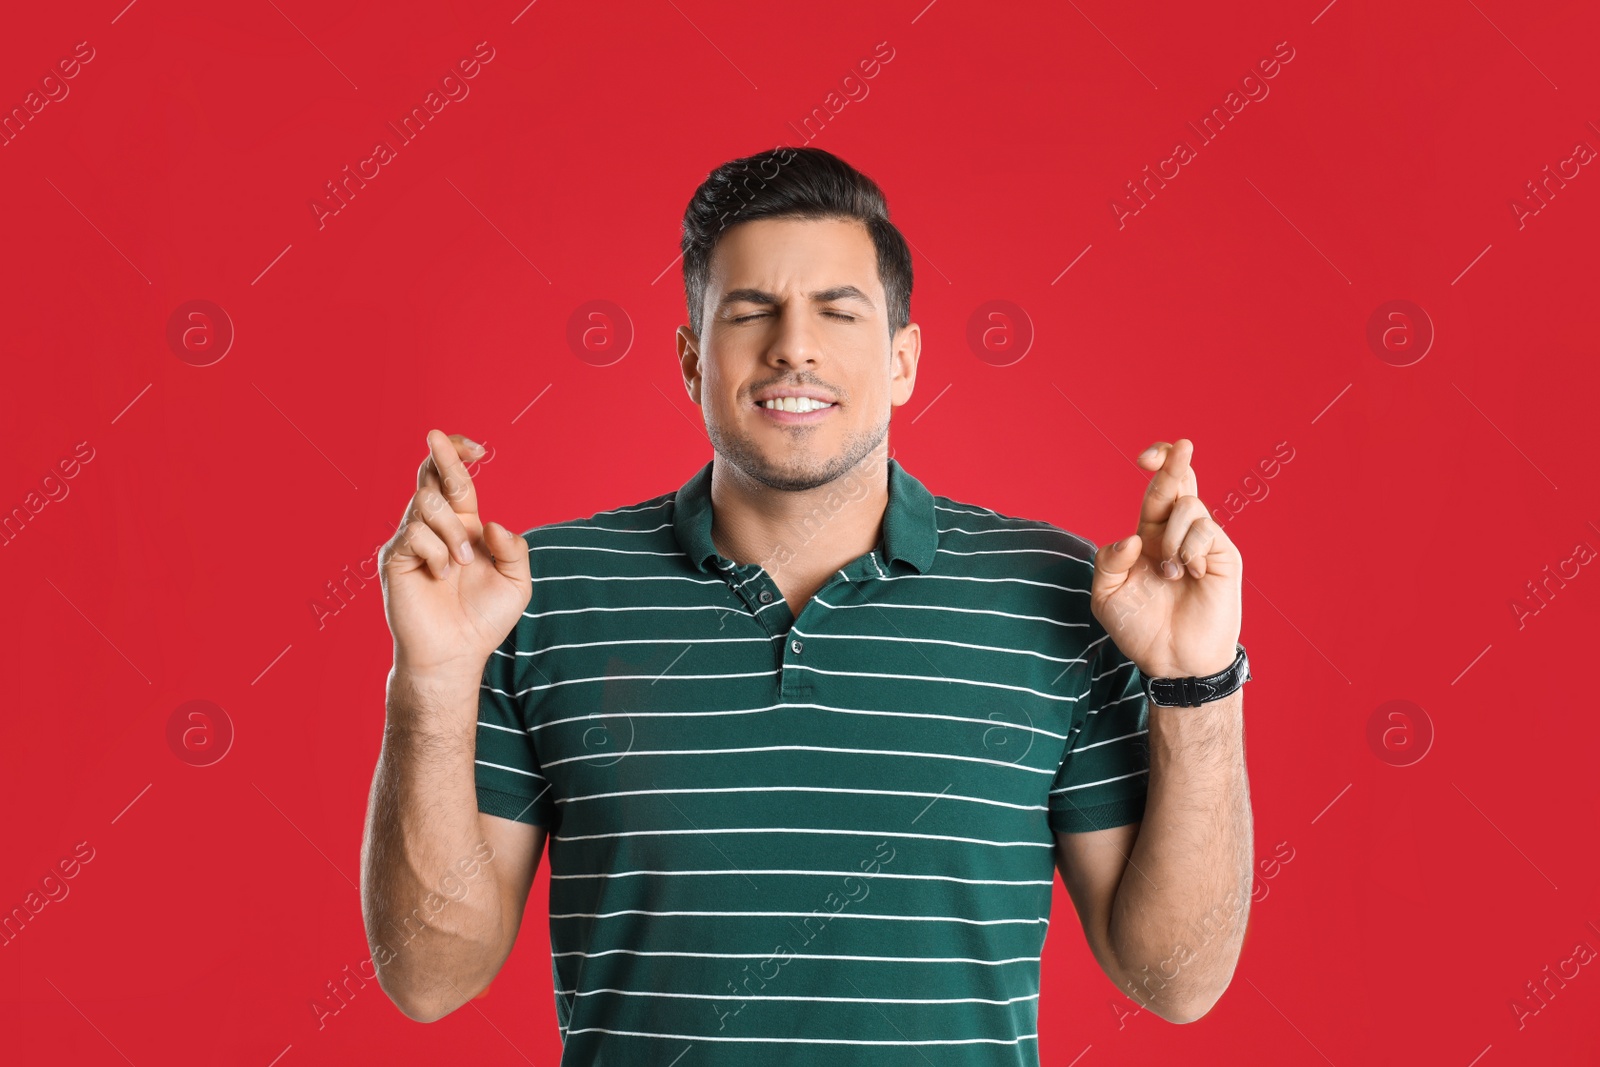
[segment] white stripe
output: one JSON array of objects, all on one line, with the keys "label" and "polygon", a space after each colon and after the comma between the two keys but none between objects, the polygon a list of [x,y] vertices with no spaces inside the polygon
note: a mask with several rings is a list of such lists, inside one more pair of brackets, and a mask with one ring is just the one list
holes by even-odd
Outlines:
[{"label": "white stripe", "polygon": [[587,1027],[568,1031],[568,1035],[595,1032],[621,1036],[630,1036],[692,1042],[709,1041],[752,1043],[811,1044],[863,1046],[902,1046],[992,1044],[1016,1046],[1022,1041],[1038,1039],[1036,1034],[1027,1034],[1011,1040],[987,1038],[905,1041],[815,1038],[775,1038],[663,1033],[607,1029],[599,1027]]},{"label": "white stripe", "polygon": [[538,529],[570,529],[611,533],[636,534],[651,533],[674,526],[670,521],[649,529],[626,529],[606,527],[585,522],[549,524]]},{"label": "white stripe", "polygon": [[[940,611],[964,614],[990,615],[1032,621],[1040,621],[1068,627],[1090,627],[1090,622],[1066,622],[1041,616],[1025,615],[985,609],[974,609],[940,605],[877,603],[846,605],[827,602],[819,594],[814,597],[815,601],[835,610],[866,607]],[[573,609],[563,609],[537,613],[522,612],[524,618],[541,618],[549,616],[582,614],[590,612],[599,612],[731,610],[725,603],[683,606],[649,605],[617,607],[592,607]],[[783,598],[775,598],[772,603],[760,608],[755,614],[786,603]]]},{"label": "white stripe", "polygon": [[[1020,957],[991,960],[963,957],[916,957],[814,954],[796,954],[796,958],[815,960],[845,960],[871,962],[944,963],[969,963],[990,966],[999,966],[1014,963],[1039,963],[1040,956]],[[722,959],[770,959],[773,953],[723,953],[637,950],[629,949],[610,949],[592,953],[581,950],[552,952],[552,957],[579,956],[589,959],[615,954],[624,954],[647,957],[717,958]]]},{"label": "white stripe", "polygon": [[553,581],[578,580],[609,581],[681,581],[705,585],[725,585],[724,580],[718,578],[698,579],[686,576],[670,575],[626,576],[606,576],[581,574],[569,574],[565,575],[537,576],[531,579],[534,583]]},{"label": "white stripe", "polygon": [[835,604],[827,601],[819,594],[814,597],[814,601],[834,610],[842,610],[864,608],[919,610],[932,610],[966,614],[990,615],[1032,621],[1040,621],[1067,627],[1088,627],[1092,624],[1086,622],[1066,622],[1041,616],[1023,615],[995,610],[962,608],[937,605],[898,604],[894,603],[876,603],[872,602],[856,605]]},{"label": "white stripe", "polygon": [[[688,639],[677,637],[615,640],[551,645],[528,651],[517,650],[513,656],[531,657],[555,650],[591,647],[608,647],[618,645],[649,644],[665,644],[669,645],[755,642],[769,644],[773,640],[783,640],[786,634],[776,633],[766,637],[708,638],[696,638]],[[727,608],[731,613],[739,614],[732,608]]]},{"label": "white stripe", "polygon": [[[1000,533],[1029,533],[1058,534],[1088,546],[1091,553],[1096,552],[1093,542],[1070,531],[1062,530],[1057,526],[1001,526],[996,530],[963,530],[958,526],[938,526],[939,533],[957,533],[970,534],[975,537],[979,534]],[[1083,563],[1093,566],[1094,560],[1083,560]]]},{"label": "white stripe", "polygon": [[1048,588],[1068,592],[1089,594],[1091,590],[1086,588],[1074,587],[1010,577],[997,578],[933,574],[908,574],[895,576],[885,576],[885,580],[891,581],[914,580],[934,580],[965,581],[985,583],[1004,583],[1023,584],[1043,588]]},{"label": "white stripe", "polygon": [[1149,773],[1148,769],[1144,769],[1130,773],[1097,781],[1050,790],[1050,795],[1058,794],[1110,783]]},{"label": "white stripe", "polygon": [[[830,676],[892,679],[968,685],[1027,693],[1045,699],[1077,703],[1078,697],[1052,694],[1022,686],[951,676],[929,676],[876,672],[828,670],[798,663],[786,664],[787,669],[795,671],[807,671]],[[725,677],[713,675],[708,677]]]},{"label": "white stripe", "polygon": [[511,772],[521,775],[541,780],[547,780],[541,775],[528,771],[513,767],[506,766],[475,759],[474,762],[479,765]]},{"label": "white stripe", "polygon": [[611,548],[598,546],[560,545],[534,545],[530,547],[534,551],[546,550],[551,551],[597,552],[620,554],[677,557],[686,558],[686,554],[681,551],[660,552],[645,550],[631,550]]},{"label": "white stripe", "polygon": [[986,845],[994,847],[1022,847],[1053,848],[1055,843],[1048,841],[998,841],[953,835],[915,834],[898,831],[858,830],[845,828],[787,827],[718,827],[703,829],[698,828],[626,831],[581,835],[560,834],[557,839],[563,842],[630,837],[656,837],[695,834],[809,834],[890,837],[948,841]]},{"label": "white stripe", "polygon": [[[917,637],[892,636],[861,634],[832,634],[800,631],[797,625],[790,628],[793,633],[804,638],[832,640],[848,639],[905,642],[915,644],[936,644],[977,650],[1026,655],[1057,663],[1087,663],[1087,657],[1056,657],[1032,650],[975,644],[948,640]],[[914,575],[901,577],[924,577]],[[900,579],[890,577],[891,581]],[[744,640],[759,640],[752,638]]]},{"label": "white stripe", "polygon": [[[972,645],[966,641],[948,641],[930,637],[881,637],[872,633],[815,633],[795,627],[789,627],[796,635],[821,640],[905,641],[911,645],[948,645],[954,648],[969,648],[988,653],[1010,653],[1019,656],[1031,656],[1058,664],[1081,664],[1088,661],[1085,656],[1047,656],[1027,648],[1008,648],[998,645]],[[617,641],[580,641],[566,645],[549,645],[524,651],[518,649],[511,654],[503,653],[497,648],[490,651],[511,660],[518,656],[537,656],[564,648],[609,648],[614,645],[724,645],[754,641],[761,643],[784,639],[784,633],[774,633],[768,637],[651,637],[627,638]],[[932,577],[927,574],[906,574],[884,580],[893,582],[906,581],[907,577]]]},{"label": "white stripe", "polygon": [[[815,917],[817,912],[779,911],[662,911],[627,909],[602,913],[559,913],[547,915],[551,919],[601,919],[629,915],[639,915],[657,917]],[[847,919],[944,922],[955,922],[973,925],[1048,925],[1048,918],[1026,918],[979,920],[962,917],[870,914],[842,911],[835,913],[824,913],[824,919]],[[872,877],[869,875],[860,875],[856,877]]]},{"label": "white stripe", "polygon": [[620,675],[599,676],[567,680],[529,687],[514,694],[506,693],[491,686],[479,685],[502,695],[520,697],[527,693],[569,685],[596,682],[649,679],[662,680],[702,680],[759,677],[777,674],[777,668],[762,671],[725,674],[676,675],[654,674]]},{"label": "white stripe", "polygon": [[974,505],[977,510],[969,510],[961,508],[947,507],[935,504],[935,509],[953,513],[978,515],[1006,519],[1013,521],[1032,521],[1009,516],[1004,516],[993,510]]},{"label": "white stripe", "polygon": [[708,610],[725,611],[732,610],[725,604],[708,604],[704,605],[678,606],[660,606],[656,605],[616,607],[593,607],[577,609],[565,609],[536,613],[522,612],[522,618],[541,618],[549,616],[582,614],[590,612],[668,611],[685,611]]},{"label": "white stripe", "polygon": [[[1038,999],[1040,994],[1034,993],[1002,1000],[976,997],[952,998],[894,998],[779,995],[750,995],[738,997],[741,1002],[752,1001],[908,1004],[943,1004],[974,1003],[1004,1006],[1010,1004]],[[712,993],[708,994],[626,990],[606,987],[589,990],[558,990],[558,996],[590,996],[602,994],[693,999],[729,1000],[727,993]]]},{"label": "white stripe", "polygon": [[959,533],[971,535],[976,535],[1006,532],[1046,532],[1046,528],[1038,527],[1007,527],[979,530],[970,530],[953,527],[949,528],[937,527],[937,533]]},{"label": "white stripe", "polygon": [[[1042,769],[999,760],[934,752],[843,748],[799,745],[777,745],[731,748],[709,749],[633,750],[618,754],[618,757],[712,755],[783,751],[811,751],[853,754],[897,756],[955,760],[1018,769],[1038,774],[1054,775],[1057,770],[1046,768]],[[544,765],[547,769],[561,764],[595,758],[602,753],[590,753],[556,760]]]},{"label": "white stripe", "polygon": [[1046,521],[1006,515],[987,509],[972,511],[935,505],[936,509],[952,513],[978,515],[1000,519],[1006,522],[1025,523],[1030,525],[1007,527],[989,530],[967,530],[959,528],[937,528],[939,533],[954,532],[973,534],[1000,532],[1035,532],[1064,536],[1085,545],[1093,552],[1097,550],[1093,542],[1074,533]]},{"label": "white stripe", "polygon": [[1126,667],[1135,667],[1136,665],[1130,660],[1119,664],[1098,675],[1091,676],[1091,681],[1097,681]]},{"label": "white stripe", "polygon": [[1080,562],[1088,562],[1081,557],[1066,553],[1043,549],[1034,548],[989,550],[981,550],[966,552],[940,548],[936,552],[961,556],[974,556],[1000,554],[1047,554],[1076,560]]},{"label": "white stripe", "polygon": [[[637,505],[597,512],[585,519],[568,521],[572,523],[586,522],[603,515],[626,514],[655,509],[675,503],[675,492],[654,503],[642,503]],[[567,524],[551,524],[561,526]]]},{"label": "white stripe", "polygon": [[1126,701],[1131,700],[1140,700],[1145,698],[1144,692],[1141,688],[1139,691],[1105,703],[1096,708],[1089,711],[1088,714],[1092,715]]},{"label": "white stripe", "polygon": [[764,570],[758,569],[748,578],[734,586],[730,587],[735,592],[750,582],[755,580],[763,574]]},{"label": "white stripe", "polygon": [[884,795],[969,801],[1024,811],[1047,811],[1046,805],[1029,805],[941,792],[859,789],[840,787],[806,786],[758,786],[754,787],[706,787],[702,788],[635,790],[581,795],[558,800],[557,803],[568,804],[581,801],[635,795],[673,795],[715,793],[793,792],[816,792],[873,795]]},{"label": "white stripe", "polygon": [[519,728],[507,727],[496,724],[478,720],[476,725],[515,734],[522,734],[526,732]]},{"label": "white stripe", "polygon": [[1129,738],[1140,736],[1147,734],[1149,730],[1142,730],[1131,733],[1122,735],[1074,748],[1068,750],[1069,754],[1089,749]]},{"label": "white stripe", "polygon": [[607,878],[639,876],[735,876],[772,874],[781,875],[847,876],[915,880],[947,881],[975,885],[1047,886],[1053,885],[1053,879],[1033,880],[972,879],[946,875],[929,875],[881,872],[869,875],[861,871],[821,871],[789,869],[688,870],[676,871],[646,870],[593,872],[569,874],[556,874],[552,868],[551,879]]},{"label": "white stripe", "polygon": [[998,726],[1006,726],[1052,737],[1058,741],[1066,741],[1068,734],[1059,734],[1039,726],[1022,726],[1017,723],[1002,723],[991,718],[974,718],[969,715],[939,715],[933,712],[895,712],[857,707],[832,707],[826,704],[795,704],[784,702],[763,707],[737,707],[733,709],[720,709],[709,712],[595,712],[550,720],[537,726],[528,726],[528,733],[537,733],[548,726],[559,726],[565,723],[579,723],[597,718],[666,718],[695,717],[699,715],[760,715],[786,709],[815,709],[821,712],[836,712],[842,715],[884,715],[895,718],[935,718],[973,726],[982,726],[986,732]]}]

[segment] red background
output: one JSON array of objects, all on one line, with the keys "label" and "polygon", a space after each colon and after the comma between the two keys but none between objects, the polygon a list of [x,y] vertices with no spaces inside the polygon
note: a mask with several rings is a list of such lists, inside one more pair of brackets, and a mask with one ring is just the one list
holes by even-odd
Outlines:
[{"label": "red background", "polygon": [[[1581,143],[1600,148],[1596,12],[1579,2],[1122,4],[814,3],[779,10],[723,0],[524,4],[109,1],[8,11],[0,38],[0,105],[9,111],[85,39],[95,56],[0,152],[8,232],[0,291],[7,340],[1,509],[71,490],[10,531],[0,561],[5,610],[1,909],[19,906],[81,841],[95,856],[0,952],[0,1041],[25,1062],[227,1064],[557,1060],[542,867],[517,949],[488,994],[432,1026],[405,1020],[373,982],[316,1025],[325,984],[368,957],[354,883],[391,650],[377,582],[327,591],[387,539],[411,492],[429,427],[470,434],[495,449],[477,477],[484,515],[517,530],[637,501],[678,486],[711,453],[678,381],[671,334],[684,317],[677,242],[686,199],[717,163],[777,145],[884,41],[894,56],[812,139],[875,177],[916,253],[913,313],[926,338],[917,391],[892,428],[894,454],[935,492],[1062,525],[1100,542],[1131,532],[1145,478],[1130,458],[1153,439],[1193,438],[1202,497],[1215,508],[1283,441],[1294,454],[1226,524],[1247,559],[1244,636],[1257,672],[1245,703],[1258,858],[1285,841],[1293,861],[1263,872],[1234,984],[1210,1014],[1188,1027],[1137,1014],[1095,965],[1059,888],[1040,1010],[1045,1064],[1221,1063],[1494,1065],[1596,1062],[1600,967],[1590,963],[1537,1007],[1524,985],[1600,939],[1592,656],[1600,594],[1593,563],[1534,603],[1525,585],[1600,540],[1592,434],[1598,176],[1590,164],[1521,225],[1510,202]],[[496,51],[469,87],[320,229],[309,203],[482,40]],[[220,705],[236,734],[221,762],[192,767],[168,744],[167,720],[190,699]],[[237,333],[224,359],[195,367],[166,341],[169,317],[190,299],[218,304]],[[1396,367],[1365,339],[1374,309],[1399,298],[1421,306],[1437,336],[1422,360]],[[976,308],[1011,300],[1031,321],[1032,347],[1010,365],[965,340]],[[620,361],[569,346],[569,316],[596,298],[620,305],[635,337]],[[1212,144],[1188,130],[1282,41],[1295,55]],[[1183,137],[1199,155],[1120,228],[1109,202]],[[1369,742],[1369,719],[1391,699],[1420,706],[1386,744]],[[1393,766],[1425,719],[1435,738],[1420,762]],[[67,482],[45,481],[82,441],[94,451]]]}]

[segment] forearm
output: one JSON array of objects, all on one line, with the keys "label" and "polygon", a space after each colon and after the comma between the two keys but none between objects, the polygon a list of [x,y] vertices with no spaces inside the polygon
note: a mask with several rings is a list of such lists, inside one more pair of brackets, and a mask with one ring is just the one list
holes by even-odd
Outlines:
[{"label": "forearm", "polygon": [[385,733],[370,796],[362,858],[362,905],[367,934],[381,986],[407,1015],[428,1021],[448,1013],[487,985],[509,952],[514,925],[505,915],[491,848],[482,831],[473,780],[478,679],[465,677],[423,681],[397,668],[389,674]]},{"label": "forearm", "polygon": [[1231,981],[1248,919],[1253,861],[1253,827],[1243,743],[1242,689],[1198,708],[1149,707],[1150,768],[1146,809],[1130,859],[1111,908],[1107,935],[1121,973],[1120,985],[1132,998],[1170,1021],[1189,1021],[1207,1012]]}]

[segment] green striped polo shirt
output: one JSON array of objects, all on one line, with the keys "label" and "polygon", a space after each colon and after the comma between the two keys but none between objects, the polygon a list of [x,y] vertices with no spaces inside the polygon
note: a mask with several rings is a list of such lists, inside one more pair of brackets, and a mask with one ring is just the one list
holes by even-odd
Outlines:
[{"label": "green striped polo shirt", "polygon": [[1089,611],[1094,544],[1056,526],[933,495],[895,459],[887,459],[888,499],[877,547],[837,570],[795,618],[770,573],[809,538],[828,536],[828,518],[867,482],[849,474],[764,565],[726,560],[713,546],[710,490],[713,458],[673,493],[528,531],[533,586],[527,610],[485,666],[476,739],[476,790],[480,811],[547,827],[553,981],[565,1067],[734,1064],[1037,1065],[1040,959],[1052,905],[1055,831],[1085,832],[1140,820],[1148,783],[1147,709],[1135,669]]}]

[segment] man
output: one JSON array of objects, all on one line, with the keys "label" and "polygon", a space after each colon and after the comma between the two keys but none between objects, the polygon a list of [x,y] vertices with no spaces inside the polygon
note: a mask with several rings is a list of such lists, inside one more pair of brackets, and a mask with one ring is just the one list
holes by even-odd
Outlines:
[{"label": "man", "polygon": [[486,988],[510,952],[546,837],[550,842],[552,966],[566,1064],[906,1063],[1037,1064],[1039,961],[1058,867],[1095,958],[1121,991],[1169,1022],[1199,1019],[1227,987],[1243,940],[1254,856],[1242,740],[1241,556],[1198,499],[1189,440],[1154,443],[1137,461],[1153,473],[1134,534],[1100,549],[1061,528],[933,495],[887,452],[890,412],[912,396],[921,332],[909,319],[911,259],[875,184],[829,152],[779,149],[724,164],[699,187],[685,214],[683,248],[689,323],[676,334],[684,388],[702,410],[715,455],[675,492],[518,535],[483,521],[465,464],[483,453],[467,438],[434,430],[402,528],[382,553],[385,605],[396,648],[363,852],[363,907],[382,987],[411,1019],[436,1020]]}]

